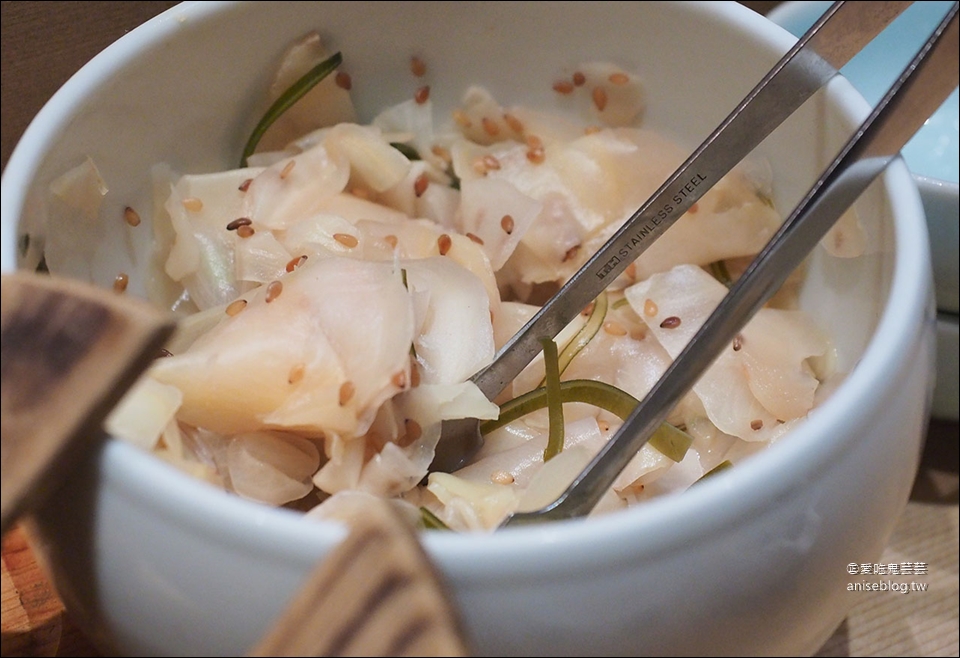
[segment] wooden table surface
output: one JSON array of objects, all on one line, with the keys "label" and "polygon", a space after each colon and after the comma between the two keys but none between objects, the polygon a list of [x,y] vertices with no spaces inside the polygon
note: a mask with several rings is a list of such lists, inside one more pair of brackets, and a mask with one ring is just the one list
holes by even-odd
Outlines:
[{"label": "wooden table surface", "polygon": [[[906,595],[888,592],[865,592],[843,624],[817,655],[823,656],[960,656],[960,631],[958,627],[958,534],[960,527],[958,504],[960,457],[957,422],[933,421],[930,426],[924,458],[910,501],[881,560],[885,563],[913,562],[926,564],[927,573],[912,579],[927,585],[927,590]],[[4,166],[27,124],[47,100],[83,64],[125,32],[177,2],[52,2],[4,1],[0,3],[2,40],[2,162]],[[16,526],[2,541],[2,656],[98,656],[98,652],[71,620],[47,578],[37,564],[24,529]],[[743,2],[763,14],[778,2]]]}]

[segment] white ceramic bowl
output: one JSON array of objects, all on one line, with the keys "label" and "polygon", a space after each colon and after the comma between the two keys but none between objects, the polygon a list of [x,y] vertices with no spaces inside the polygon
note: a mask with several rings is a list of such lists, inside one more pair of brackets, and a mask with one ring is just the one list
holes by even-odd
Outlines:
[{"label": "white ceramic bowl", "polygon": [[[931,242],[936,302],[940,316],[938,320],[938,353],[935,392],[932,413],[935,417],[956,421],[960,415],[958,404],[958,344],[956,339],[960,314],[960,251],[957,244],[960,228],[960,89],[954,92],[905,146],[902,153],[905,161],[914,176],[924,208]],[[913,4],[871,43],[849,62],[841,71],[872,105],[878,102],[953,3],[947,2],[924,2]],[[828,9],[832,2],[819,0],[783,2],[768,13],[768,18],[799,37]]]},{"label": "white ceramic bowl", "polygon": [[[798,655],[812,653],[834,632],[853,602],[847,565],[877,561],[906,503],[917,466],[930,400],[934,329],[930,256],[920,199],[906,166],[897,160],[858,204],[873,245],[867,256],[839,260],[817,251],[801,301],[836,339],[839,366],[851,372],[844,382],[789,438],[694,489],[605,517],[507,530],[487,535],[426,532],[423,542],[452,588],[478,655]],[[108,286],[119,268],[132,273],[131,292],[142,290],[147,244],[124,247],[123,206],[149,207],[149,168],[160,160],[189,171],[213,170],[234,163],[275,60],[290,40],[318,27],[348,57],[354,79],[378,82],[355,86],[362,116],[412,93],[403,72],[413,50],[431,64],[432,100],[441,108],[456,104],[467,83],[480,80],[502,98],[549,108],[554,94],[546,81],[588,59],[605,59],[642,72],[649,97],[646,125],[679,137],[692,148],[707,135],[794,41],[787,31],[733,2],[658,3],[184,3],[121,38],[72,78],[36,117],[12,156],[2,181],[2,271],[16,268],[18,235],[39,226],[49,181],[91,155],[109,184],[92,269],[95,281]],[[343,536],[342,528],[242,500],[195,481],[130,445],[110,440],[66,481],[64,493],[33,516],[42,551],[65,602],[86,631],[107,649],[130,655],[240,655],[257,640],[311,567]],[[773,164],[776,203],[786,213],[869,108],[845,80],[838,79],[760,147]]]}]

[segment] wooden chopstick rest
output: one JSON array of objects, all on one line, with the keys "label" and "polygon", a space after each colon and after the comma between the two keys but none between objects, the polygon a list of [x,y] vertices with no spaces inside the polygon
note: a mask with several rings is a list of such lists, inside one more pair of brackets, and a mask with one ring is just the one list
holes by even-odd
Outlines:
[{"label": "wooden chopstick rest", "polygon": [[[20,514],[53,492],[71,465],[103,435],[100,426],[107,414],[157,355],[174,328],[172,317],[142,301],[73,280],[23,272],[2,276],[2,395],[2,529],[5,534]],[[315,568],[299,592],[249,656],[469,656],[460,617],[440,574],[426,555],[415,531],[384,501],[372,501],[365,515],[353,525],[345,540]]]},{"label": "wooden chopstick rest", "polygon": [[2,296],[0,392],[2,411],[2,531],[5,535],[19,514],[54,491],[69,467],[103,434],[99,428],[104,418],[155,357],[175,326],[172,316],[141,300],[75,280],[25,271],[2,275]]},{"label": "wooden chopstick rest", "polygon": [[469,656],[461,620],[441,576],[424,551],[413,529],[384,501],[376,501],[365,516],[354,524],[344,541],[318,564],[285,610],[248,656]]}]

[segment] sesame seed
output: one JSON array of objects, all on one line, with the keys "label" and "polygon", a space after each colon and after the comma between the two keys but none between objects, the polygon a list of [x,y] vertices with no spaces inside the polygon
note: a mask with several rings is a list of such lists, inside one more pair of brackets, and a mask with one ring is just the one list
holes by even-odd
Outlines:
[{"label": "sesame seed", "polygon": [[763,428],[763,423],[762,419],[756,419],[750,422],[750,426],[752,430],[757,431]]},{"label": "sesame seed", "polygon": [[141,217],[132,207],[128,206],[124,210],[124,218],[127,224],[133,227],[139,226],[141,222]]},{"label": "sesame seed", "polygon": [[442,234],[438,239],[437,242],[440,255],[446,255],[449,251],[452,245],[452,240],[450,236],[446,234]]},{"label": "sesame seed", "polygon": [[412,56],[410,63],[410,69],[413,75],[417,77],[422,77],[426,72],[426,66],[423,60],[416,56]]},{"label": "sesame seed", "polygon": [[365,463],[374,458],[382,449],[385,443],[381,437],[375,432],[372,430],[366,434],[364,445],[364,456],[363,458]]},{"label": "sesame seed", "polygon": [[542,140],[536,135],[527,135],[525,138],[525,142],[529,149],[543,148],[543,144]]},{"label": "sesame seed", "polygon": [[252,220],[247,217],[242,217],[229,222],[226,226],[226,230],[231,231],[237,230],[243,226],[249,226],[252,224]]},{"label": "sesame seed", "polygon": [[429,184],[429,179],[425,173],[421,173],[414,181],[414,192],[416,197],[421,197],[425,192]]},{"label": "sesame seed", "polygon": [[617,322],[609,321],[604,324],[604,331],[608,334],[614,336],[623,336],[627,335],[627,331],[622,325]]},{"label": "sesame seed", "polygon": [[293,258],[286,264],[285,271],[288,272],[292,272],[303,264],[307,259],[307,255],[301,255]]},{"label": "sesame seed", "polygon": [[482,160],[483,164],[487,170],[497,170],[501,169],[501,164],[499,160],[494,156],[489,154],[483,156]]},{"label": "sesame seed", "polygon": [[398,244],[398,240],[397,235],[389,234],[384,237],[384,241],[392,248],[396,248]]},{"label": "sesame seed", "polygon": [[661,328],[671,329],[679,327],[681,323],[681,319],[677,316],[671,316],[664,319],[660,324]]},{"label": "sesame seed", "polygon": [[194,212],[198,212],[202,210],[203,206],[202,200],[198,198],[194,197],[188,197],[181,200],[182,205],[187,211]]},{"label": "sesame seed", "polygon": [[368,200],[371,196],[370,192],[367,188],[361,187],[354,187],[350,189],[350,193],[357,198]]},{"label": "sesame seed", "polygon": [[502,470],[492,472],[490,478],[492,483],[506,485],[513,484],[515,480],[514,476],[509,471]]},{"label": "sesame seed", "polygon": [[421,379],[419,369],[416,363],[411,363],[410,372],[410,387],[413,388],[419,386]]},{"label": "sesame seed", "polygon": [[235,316],[243,310],[247,305],[247,300],[243,299],[237,299],[229,304],[226,308],[225,311],[228,316]]},{"label": "sesame seed", "polygon": [[574,85],[578,87],[583,85],[587,81],[585,76],[581,71],[577,71],[573,73],[572,80]]},{"label": "sesame seed", "polygon": [[695,214],[697,213],[699,209],[699,205],[698,203],[694,203],[688,210],[688,214]]},{"label": "sesame seed", "polygon": [[838,250],[842,249],[844,242],[844,233],[839,231],[834,233],[834,247]]},{"label": "sesame seed", "polygon": [[516,133],[523,133],[524,127],[522,123],[518,118],[513,115],[509,113],[504,113],[503,116],[504,121],[508,126],[512,130]]},{"label": "sesame seed", "polygon": [[248,225],[242,225],[237,228],[237,233],[238,237],[243,238],[248,238],[254,235],[255,231],[252,226]]},{"label": "sesame seed", "polygon": [[305,372],[305,364],[299,363],[292,367],[288,375],[288,384],[294,384],[300,381],[304,378]]},{"label": "sesame seed", "polygon": [[743,339],[742,334],[737,334],[733,341],[732,347],[734,351],[740,351],[742,347]]},{"label": "sesame seed", "polygon": [[584,135],[591,135],[596,134],[602,131],[602,127],[594,125],[590,125],[592,126],[587,126],[584,130]]},{"label": "sesame seed", "polygon": [[484,117],[481,122],[484,131],[490,136],[497,136],[500,132],[500,128],[498,124],[492,119],[488,117]]},{"label": "sesame seed", "polygon": [[480,237],[473,233],[467,231],[466,236],[472,241],[480,245],[484,245],[484,241]]},{"label": "sesame seed", "polygon": [[247,178],[239,185],[238,190],[242,192],[246,192],[249,188],[254,179],[250,178]]},{"label": "sesame seed", "polygon": [[605,420],[599,420],[597,421],[600,431],[605,432],[607,432],[610,428],[610,427],[609,423]]},{"label": "sesame seed", "polygon": [[414,99],[417,104],[421,105],[425,103],[429,100],[430,91],[430,87],[426,85],[417,89],[414,95]]},{"label": "sesame seed", "polygon": [[420,425],[415,420],[411,419],[405,419],[405,427],[408,438],[409,436],[414,441],[419,438],[422,434],[422,429]]},{"label": "sesame seed", "polygon": [[643,325],[639,327],[636,327],[631,330],[630,335],[631,338],[638,341],[646,339],[646,329]]},{"label": "sesame seed", "polygon": [[631,262],[624,270],[625,274],[631,279],[636,280],[636,262]]},{"label": "sesame seed", "polygon": [[596,303],[595,301],[592,301],[582,309],[580,313],[581,315],[587,317],[591,315],[595,307]]},{"label": "sesame seed", "polygon": [[644,314],[649,317],[657,316],[658,311],[658,307],[656,303],[652,300],[648,298],[644,303]]},{"label": "sesame seed", "polygon": [[471,163],[471,167],[474,171],[476,173],[480,175],[487,175],[487,168],[482,157],[478,157]]},{"label": "sesame seed", "polygon": [[278,298],[282,292],[283,286],[282,282],[278,281],[274,281],[267,285],[265,297],[265,302],[270,303]]},{"label": "sesame seed", "polygon": [[405,371],[402,370],[395,373],[391,378],[391,383],[398,388],[402,389],[406,387],[407,381],[407,377]]},{"label": "sesame seed", "polygon": [[605,108],[608,100],[606,91],[601,87],[595,87],[592,92],[592,97],[595,107],[602,112]]},{"label": "sesame seed", "polygon": [[565,80],[554,82],[552,87],[554,91],[560,94],[567,95],[572,93],[574,89],[574,85],[570,82]]},{"label": "sesame seed", "polygon": [[279,175],[280,179],[286,179],[292,171],[296,165],[296,161],[291,159],[288,163],[284,166]]},{"label": "sesame seed", "polygon": [[403,447],[407,446],[414,442],[422,436],[422,428],[414,419],[406,419],[404,424],[405,426],[405,435],[401,438],[402,442],[397,441]]},{"label": "sesame seed", "polygon": [[336,233],[332,236],[337,242],[348,248],[352,248],[356,247],[359,243],[358,238],[350,234],[344,233]]},{"label": "sesame seed", "polygon": [[452,156],[449,150],[443,147],[438,145],[431,146],[431,151],[434,155],[442,160],[446,163],[450,163],[452,160]]},{"label": "sesame seed", "polygon": [[502,217],[500,224],[503,231],[508,234],[512,234],[515,227],[515,222],[511,215],[507,214]]},{"label": "sesame seed", "polygon": [[622,72],[616,72],[610,75],[608,79],[612,84],[617,85],[623,85],[629,83],[629,77],[626,73]]},{"label": "sesame seed", "polygon": [[462,128],[469,128],[472,126],[472,122],[468,115],[462,110],[458,109],[453,111],[453,118],[456,123]]},{"label": "sesame seed", "polygon": [[533,164],[542,164],[545,160],[545,152],[543,147],[538,147],[527,150],[526,155],[527,159]]},{"label": "sesame seed", "polygon": [[345,90],[349,91],[352,87],[352,80],[349,74],[342,71],[338,71],[335,77],[335,81],[337,86]]},{"label": "sesame seed", "polygon": [[347,380],[342,383],[339,389],[339,405],[342,406],[346,405],[354,396],[356,391],[356,387],[351,381]]},{"label": "sesame seed", "polygon": [[562,260],[562,262],[566,262],[575,258],[581,247],[581,245],[575,245],[566,251]]},{"label": "sesame seed", "polygon": [[113,288],[114,292],[119,293],[125,292],[128,286],[129,282],[129,278],[127,274],[123,273],[116,274],[113,284]]}]

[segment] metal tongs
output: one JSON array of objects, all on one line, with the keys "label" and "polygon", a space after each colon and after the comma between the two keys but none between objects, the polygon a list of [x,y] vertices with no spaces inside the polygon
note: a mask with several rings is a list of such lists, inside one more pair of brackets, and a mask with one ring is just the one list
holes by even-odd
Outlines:
[{"label": "metal tongs", "polygon": [[[610,440],[554,502],[536,511],[513,513],[500,527],[545,520],[587,516],[632,458],[726,346],[802,262],[840,216],[899,153],[904,145],[958,85],[958,2],[954,4],[919,52],[671,365]],[[541,339],[552,339],[593,299],[716,183],[811,96],[836,75],[837,71],[912,3],[908,2],[840,2],[833,4],[689,158],[622,227],[501,350],[491,364],[471,378],[490,400],[495,398],[542,349]],[[451,471],[465,464],[483,442],[477,419],[446,420],[432,471]]]}]

